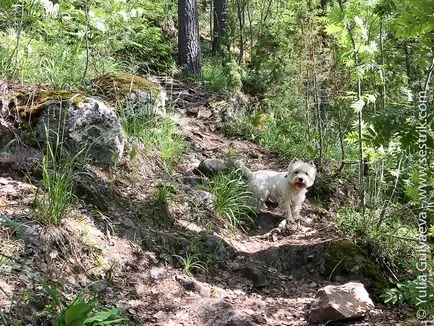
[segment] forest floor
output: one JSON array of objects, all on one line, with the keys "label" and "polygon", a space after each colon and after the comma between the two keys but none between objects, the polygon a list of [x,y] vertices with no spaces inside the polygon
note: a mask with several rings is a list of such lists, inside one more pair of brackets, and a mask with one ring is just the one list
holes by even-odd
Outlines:
[{"label": "forest floor", "polygon": [[[0,307],[2,314],[18,325],[47,325],[47,306],[71,301],[80,290],[95,293],[99,299],[99,308],[121,307],[122,314],[134,325],[307,325],[307,313],[318,289],[332,283],[314,270],[305,270],[294,261],[295,268],[288,271],[270,267],[263,261],[258,261],[259,254],[265,259],[283,247],[321,244],[337,237],[333,227],[334,211],[318,209],[310,196],[302,208],[303,226],[293,235],[282,235],[272,238],[262,236],[281,221],[280,212],[263,212],[260,224],[250,226],[246,231],[226,232],[211,234],[223,242],[230,257],[220,268],[197,269],[192,276],[182,270],[174,253],[181,255],[186,246],[198,251],[197,239],[210,232],[202,227],[189,199],[201,178],[195,171],[199,161],[208,158],[224,158],[234,151],[254,170],[261,168],[284,170],[287,163],[279,160],[275,154],[253,143],[238,139],[230,139],[216,129],[205,107],[200,107],[203,112],[192,116],[183,115],[179,120],[180,132],[189,142],[190,148],[169,175],[155,154],[141,150],[135,159],[127,159],[113,169],[105,170],[89,166],[82,176],[87,184],[97,190],[81,189],[80,199],[60,227],[43,227],[34,219],[33,206],[36,186],[40,185],[36,176],[23,173],[21,167],[0,163],[0,215],[4,217],[0,225],[0,243],[7,258],[0,259]],[[375,308],[366,318],[333,324],[358,325],[417,325],[412,312],[404,307],[396,309],[377,303]],[[156,188],[164,184],[171,189],[172,196],[166,205],[157,204],[155,200]],[[30,149],[23,148],[23,156],[31,157]],[[48,289],[54,289],[55,294],[47,295]]]}]

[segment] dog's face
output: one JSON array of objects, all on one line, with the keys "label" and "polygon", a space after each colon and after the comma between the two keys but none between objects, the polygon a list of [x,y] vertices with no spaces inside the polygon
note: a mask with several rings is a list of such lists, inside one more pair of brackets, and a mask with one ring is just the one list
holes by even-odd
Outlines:
[{"label": "dog's face", "polygon": [[316,169],[313,163],[306,163],[298,160],[294,160],[289,163],[288,169],[288,182],[300,190],[307,188],[313,185],[315,179],[316,173]]}]

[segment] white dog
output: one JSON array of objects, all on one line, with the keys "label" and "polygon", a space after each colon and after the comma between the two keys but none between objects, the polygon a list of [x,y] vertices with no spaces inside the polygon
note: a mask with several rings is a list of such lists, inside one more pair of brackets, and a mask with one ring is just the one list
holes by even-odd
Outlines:
[{"label": "white dog", "polygon": [[285,212],[285,219],[280,223],[278,227],[280,231],[290,222],[293,226],[295,222],[298,229],[300,225],[300,212],[301,206],[305,199],[307,188],[313,185],[316,174],[316,169],[313,163],[307,163],[294,159],[289,164],[287,172],[278,172],[266,170],[261,170],[254,172],[247,168],[241,160],[237,161],[235,165],[241,170],[242,175],[248,179],[252,191],[255,195],[258,207],[259,208],[268,201],[278,204]]}]

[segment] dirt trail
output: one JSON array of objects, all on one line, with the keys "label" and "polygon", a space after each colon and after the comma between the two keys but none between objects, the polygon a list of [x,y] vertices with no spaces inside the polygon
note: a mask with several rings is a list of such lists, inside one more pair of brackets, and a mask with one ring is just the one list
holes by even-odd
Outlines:
[{"label": "dirt trail", "polygon": [[[29,272],[36,273],[58,287],[60,300],[67,303],[80,291],[86,288],[99,297],[101,305],[107,307],[119,306],[132,325],[307,325],[307,314],[317,289],[331,283],[317,272],[314,261],[304,264],[313,252],[334,238],[331,214],[319,216],[308,198],[302,209],[303,220],[301,229],[294,234],[268,238],[262,236],[279,223],[282,218],[278,211],[263,212],[257,225],[246,233],[239,232],[229,237],[209,234],[191,221],[183,201],[173,203],[166,207],[156,206],[152,201],[156,185],[167,180],[167,173],[149,152],[131,165],[121,163],[117,171],[105,171],[89,167],[83,176],[85,184],[100,190],[99,197],[90,198],[89,187],[81,189],[82,199],[57,231],[50,231],[36,223],[33,214],[34,187],[28,184],[27,178],[9,166],[0,165],[0,215],[4,216],[0,229],[0,245],[12,247],[8,254],[14,258],[14,263],[0,268],[0,309],[11,318],[28,325],[47,325],[48,321],[43,312],[46,296],[39,282]],[[205,158],[224,158],[235,151],[254,170],[262,168],[284,170],[287,162],[279,161],[275,154],[250,142],[227,138],[216,130],[211,112],[202,104],[193,117],[184,115],[179,120],[181,132],[190,143],[192,149],[170,177],[171,181],[184,186],[187,190],[194,187],[198,177],[193,171],[197,162]],[[221,253],[230,257],[222,268],[198,271],[193,277],[172,264],[176,259],[167,252],[175,250],[182,251],[201,237],[208,246],[221,240],[227,245]],[[356,325],[408,325],[412,323],[406,310],[390,310],[378,304],[366,319],[344,323]],[[14,228],[15,222],[20,226],[19,230]]]}]

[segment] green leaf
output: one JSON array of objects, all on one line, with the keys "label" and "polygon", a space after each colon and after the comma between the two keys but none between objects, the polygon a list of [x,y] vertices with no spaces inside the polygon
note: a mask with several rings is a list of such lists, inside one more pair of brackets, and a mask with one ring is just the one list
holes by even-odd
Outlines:
[{"label": "green leaf", "polygon": [[120,312],[119,308],[113,308],[113,309],[96,313],[92,316],[86,319],[84,323],[84,325],[110,325],[117,324],[121,321],[126,320],[122,318],[119,318],[120,314]]}]

